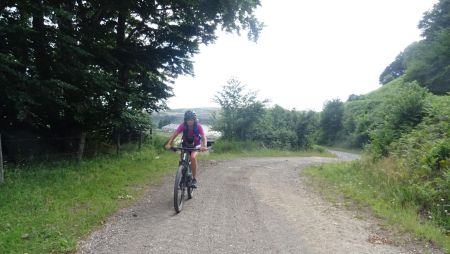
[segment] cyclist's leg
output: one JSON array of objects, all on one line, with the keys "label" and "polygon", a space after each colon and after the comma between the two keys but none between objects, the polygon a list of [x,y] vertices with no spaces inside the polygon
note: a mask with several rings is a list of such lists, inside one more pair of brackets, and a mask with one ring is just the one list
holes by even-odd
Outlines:
[{"label": "cyclist's leg", "polygon": [[197,166],[197,161],[196,159],[198,152],[193,151],[190,156],[192,172],[194,180],[195,178],[196,180]]}]

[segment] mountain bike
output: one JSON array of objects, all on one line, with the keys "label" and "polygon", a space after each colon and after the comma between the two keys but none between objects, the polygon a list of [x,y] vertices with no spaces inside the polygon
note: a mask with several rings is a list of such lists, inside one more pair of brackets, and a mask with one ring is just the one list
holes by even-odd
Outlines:
[{"label": "mountain bike", "polygon": [[193,194],[192,179],[193,181],[192,173],[190,157],[191,152],[196,151],[200,151],[200,148],[192,148],[174,147],[170,149],[173,151],[181,151],[181,155],[178,168],[176,174],[174,188],[174,207],[176,212],[178,213],[182,210],[183,206],[184,199],[185,199],[187,193],[187,199],[191,199]]}]

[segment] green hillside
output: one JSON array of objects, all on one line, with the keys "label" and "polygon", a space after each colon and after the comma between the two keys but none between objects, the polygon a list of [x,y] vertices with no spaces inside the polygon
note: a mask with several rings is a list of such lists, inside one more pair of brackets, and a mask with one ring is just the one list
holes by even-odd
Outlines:
[{"label": "green hillside", "polygon": [[[328,144],[350,147],[364,147],[363,160],[356,162],[325,166],[307,170],[308,174],[320,179],[323,188],[333,193],[340,193],[364,207],[369,207],[376,215],[386,219],[390,223],[416,235],[420,239],[433,242],[450,252],[450,95],[437,96],[431,93],[425,88],[421,87],[415,82],[408,82],[401,77],[386,84],[381,88],[366,95],[354,97],[346,102],[340,102],[341,107],[325,108],[324,111],[341,113],[333,116],[339,116],[340,128],[334,129],[322,128],[319,135],[328,130],[337,133],[335,140],[318,140]],[[321,112],[322,119],[327,116],[326,112]]]}]

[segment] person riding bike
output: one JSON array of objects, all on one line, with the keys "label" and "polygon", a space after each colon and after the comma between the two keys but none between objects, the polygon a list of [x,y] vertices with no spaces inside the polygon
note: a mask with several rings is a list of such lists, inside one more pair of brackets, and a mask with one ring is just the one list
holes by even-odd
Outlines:
[{"label": "person riding bike", "polygon": [[[184,115],[184,122],[180,124],[176,130],[171,136],[165,146],[166,149],[170,149],[175,138],[181,133],[183,133],[182,138],[182,147],[189,148],[198,148],[202,151],[207,151],[207,139],[204,133],[204,131],[201,125],[198,121],[196,113],[191,110],[187,110]],[[196,158],[199,153],[193,150],[190,155],[191,165],[193,178],[192,185],[193,189],[197,187],[196,172],[197,174],[197,162]]]}]

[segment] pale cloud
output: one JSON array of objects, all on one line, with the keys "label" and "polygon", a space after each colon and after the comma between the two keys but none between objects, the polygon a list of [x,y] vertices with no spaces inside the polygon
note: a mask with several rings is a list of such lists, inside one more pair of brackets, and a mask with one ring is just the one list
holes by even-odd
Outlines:
[{"label": "pale cloud", "polygon": [[346,100],[350,94],[363,94],[379,88],[378,77],[387,65],[392,62],[397,54],[414,41],[420,40],[420,32],[417,25],[425,11],[431,9],[436,0],[380,0],[376,1],[360,0],[323,1],[287,0],[270,1],[266,0],[257,12],[258,18],[266,24],[258,43],[248,41],[245,36],[240,37],[232,34],[220,33],[217,42],[208,46],[202,46],[199,54],[194,57],[195,77],[182,76],[177,79],[174,85],[175,97],[168,101],[169,108],[219,106],[212,102],[212,98],[231,77],[236,77],[250,89],[259,91],[260,98],[268,98],[273,103],[288,108],[321,110],[324,101],[335,98]]}]

